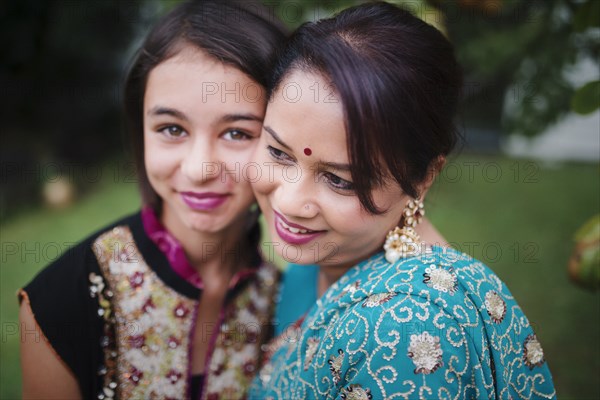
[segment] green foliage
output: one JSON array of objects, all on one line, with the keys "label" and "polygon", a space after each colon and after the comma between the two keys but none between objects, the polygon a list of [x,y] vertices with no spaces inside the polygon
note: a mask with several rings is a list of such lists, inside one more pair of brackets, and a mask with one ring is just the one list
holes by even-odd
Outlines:
[{"label": "green foliage", "polygon": [[520,133],[530,137],[539,134],[570,110],[570,100],[574,92],[573,84],[566,79],[566,72],[585,57],[597,61],[600,50],[596,35],[587,28],[599,27],[600,2],[596,0],[586,0],[578,2],[567,0],[533,1],[527,0],[508,0],[489,2],[460,2],[436,0],[427,0],[439,8],[446,17],[446,24],[449,36],[455,45],[458,57],[465,70],[467,85],[465,93],[465,108],[473,110],[479,119],[487,120],[487,126],[493,128],[501,122],[496,116],[502,115],[501,123],[504,133]]},{"label": "green foliage", "polygon": [[600,81],[595,81],[589,82],[576,91],[571,100],[571,108],[576,112],[583,115],[590,114],[600,107]]},{"label": "green foliage", "polygon": [[576,32],[583,32],[587,29],[591,27],[600,27],[600,2],[596,0],[597,1],[586,1],[580,5],[579,9],[576,12],[574,18],[574,28]]}]

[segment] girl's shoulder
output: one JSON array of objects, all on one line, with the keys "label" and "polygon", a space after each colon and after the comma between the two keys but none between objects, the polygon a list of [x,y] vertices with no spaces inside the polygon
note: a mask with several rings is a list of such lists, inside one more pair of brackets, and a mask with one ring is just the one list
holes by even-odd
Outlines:
[{"label": "girl's shoulder", "polygon": [[101,272],[94,248],[99,238],[118,227],[127,227],[131,229],[141,222],[139,212],[114,222],[95,232],[72,247],[43,269],[24,287],[18,292],[19,302],[27,301],[35,320],[45,338],[58,356],[74,374],[81,388],[86,388],[84,392],[86,396],[96,396],[96,376],[88,372],[97,367],[100,339],[103,327],[103,318],[101,314],[97,296],[92,291],[98,289]]},{"label": "girl's shoulder", "polygon": [[39,288],[44,292],[50,291],[57,286],[61,289],[68,288],[68,281],[76,281],[83,276],[87,282],[87,275],[91,272],[96,270],[97,262],[93,252],[95,244],[99,237],[119,227],[127,226],[131,229],[136,229],[141,226],[141,220],[139,212],[113,222],[98,230],[65,251],[63,254],[40,271],[24,289],[28,293]]}]

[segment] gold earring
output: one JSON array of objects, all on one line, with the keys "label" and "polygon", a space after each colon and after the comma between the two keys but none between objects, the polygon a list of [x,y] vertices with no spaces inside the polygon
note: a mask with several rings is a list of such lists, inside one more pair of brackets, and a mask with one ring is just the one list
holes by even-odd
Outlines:
[{"label": "gold earring", "polygon": [[411,199],[407,204],[403,211],[403,228],[396,227],[387,234],[384,246],[386,260],[391,263],[398,261],[399,259],[419,255],[421,251],[420,241],[420,237],[414,229],[421,221],[425,213],[423,202],[418,199]]}]

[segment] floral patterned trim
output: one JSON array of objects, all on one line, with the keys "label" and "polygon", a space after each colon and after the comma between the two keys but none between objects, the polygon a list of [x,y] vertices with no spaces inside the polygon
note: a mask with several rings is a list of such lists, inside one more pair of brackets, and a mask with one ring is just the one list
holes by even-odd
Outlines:
[{"label": "floral patterned trim", "polygon": [[103,334],[100,340],[100,345],[103,350],[104,356],[104,363],[97,372],[99,376],[103,376],[103,387],[97,397],[100,400],[115,398],[118,378],[117,375],[117,345],[115,339],[115,319],[112,310],[111,300],[113,296],[113,292],[106,287],[104,280],[102,276],[92,272],[88,277],[90,284],[89,289],[90,297],[98,299],[99,307],[97,311],[98,315],[104,319],[103,330]]},{"label": "floral patterned trim", "polygon": [[263,344],[271,338],[272,332],[272,317],[274,313],[275,297],[277,293],[279,277],[279,272],[273,265],[265,264],[259,268],[255,278],[233,301],[227,308],[224,314],[220,333],[216,337],[213,351],[207,364],[208,373],[205,383],[203,399],[211,399],[224,398],[233,400],[245,398],[247,389],[261,365]]},{"label": "floral patterned trim", "polygon": [[[93,246],[105,283],[100,277],[91,275],[90,293],[99,297],[100,307],[99,314],[112,323],[105,323],[105,334],[102,341],[105,356],[106,372],[105,385],[99,398],[131,398],[166,397],[179,398],[187,392],[188,334],[192,328],[191,313],[197,302],[183,296],[164,284],[145,262],[136,246],[131,233],[126,226],[114,228],[99,237]],[[102,306],[108,302],[111,308]]]}]

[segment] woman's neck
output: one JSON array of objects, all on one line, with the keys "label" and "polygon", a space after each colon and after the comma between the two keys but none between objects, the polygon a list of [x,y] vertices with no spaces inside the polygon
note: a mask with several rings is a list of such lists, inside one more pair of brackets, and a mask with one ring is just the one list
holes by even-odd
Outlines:
[{"label": "woman's neck", "polygon": [[346,262],[342,264],[320,264],[317,282],[317,295],[319,299],[322,296],[328,288],[336,282],[354,266],[366,259],[367,259],[377,252],[376,250],[374,253],[366,256],[362,259]]},{"label": "woman's neck", "polygon": [[[372,253],[359,260],[341,265],[320,265],[317,283],[317,293],[319,298],[324,294],[326,290],[344,275],[350,268],[364,260],[369,258],[381,250],[383,245],[382,241],[382,245]],[[435,245],[442,246],[448,246],[447,241],[431,223],[426,217],[416,229],[423,243],[422,247]]]}]

